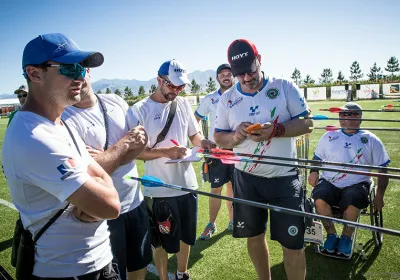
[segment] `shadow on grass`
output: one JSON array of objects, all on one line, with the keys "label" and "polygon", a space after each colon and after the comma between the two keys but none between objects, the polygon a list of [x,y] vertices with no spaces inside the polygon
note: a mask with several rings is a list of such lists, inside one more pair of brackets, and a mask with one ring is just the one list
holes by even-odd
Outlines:
[{"label": "shadow on grass", "polygon": [[9,238],[11,239],[5,240],[0,242],[0,252],[1,252],[11,247],[12,246],[13,238]]},{"label": "shadow on grass", "polygon": [[[380,248],[374,246],[374,242],[371,238],[364,246],[364,250],[366,253],[366,259],[362,259],[358,253],[354,251],[352,258],[349,260],[344,260],[327,257],[319,254],[312,246],[308,245],[305,249],[307,268],[307,274],[306,279],[309,280],[325,279],[323,280],[336,279],[348,279],[365,280],[369,269],[379,254]],[[286,276],[283,261],[282,263],[275,265],[271,269],[272,279],[286,279]]]},{"label": "shadow on grass", "polygon": [[[203,240],[197,239],[195,245],[191,247],[191,250],[189,258],[188,269],[189,269],[197,262],[203,258],[203,256],[202,251],[206,249],[214,244],[227,235],[231,235],[233,233],[232,232],[226,229],[225,230],[217,234],[212,236],[213,237],[207,240]],[[174,255],[169,258],[168,265],[168,271],[176,271],[177,269],[177,260],[176,255]]]}]

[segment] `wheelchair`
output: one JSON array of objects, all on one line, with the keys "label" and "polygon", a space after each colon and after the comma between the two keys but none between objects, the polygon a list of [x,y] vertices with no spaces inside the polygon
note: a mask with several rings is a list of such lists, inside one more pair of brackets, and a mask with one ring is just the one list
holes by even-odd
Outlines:
[{"label": "wheelchair", "polygon": [[[333,253],[329,253],[323,250],[324,237],[323,228],[321,221],[308,218],[305,219],[306,224],[306,228],[304,240],[307,245],[307,243],[313,246],[315,251],[328,257],[348,260],[352,258],[356,246],[361,258],[365,259],[364,245],[361,243],[356,243],[357,232],[358,228],[354,228],[352,239],[353,240],[351,253],[349,257]],[[382,211],[379,212],[375,211],[374,202],[376,195],[377,187],[372,179],[371,179],[369,191],[369,207],[361,210],[357,218],[358,223],[361,215],[369,215],[371,225],[378,227],[383,227],[383,215]],[[299,172],[299,177],[303,187],[305,202],[305,212],[316,213],[315,205],[311,195],[308,197],[307,180],[307,169],[303,168]],[[297,157],[308,159],[309,147],[309,141],[310,135],[306,134],[296,138]],[[377,248],[381,248],[383,244],[383,234],[380,232],[371,231],[374,244]],[[333,216],[336,218],[342,219],[343,217],[338,206],[332,208]]]}]

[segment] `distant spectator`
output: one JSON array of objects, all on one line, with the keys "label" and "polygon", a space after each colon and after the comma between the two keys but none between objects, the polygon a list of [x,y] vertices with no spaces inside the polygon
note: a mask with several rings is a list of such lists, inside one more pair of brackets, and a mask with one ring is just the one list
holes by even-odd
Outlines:
[{"label": "distant spectator", "polygon": [[[19,100],[21,106],[24,105],[27,99],[28,92],[27,87],[28,86],[22,85],[19,88],[14,91],[14,94],[17,94],[17,96]],[[8,126],[15,114],[18,110],[19,109],[16,109],[10,114],[8,123],[7,127]]]}]

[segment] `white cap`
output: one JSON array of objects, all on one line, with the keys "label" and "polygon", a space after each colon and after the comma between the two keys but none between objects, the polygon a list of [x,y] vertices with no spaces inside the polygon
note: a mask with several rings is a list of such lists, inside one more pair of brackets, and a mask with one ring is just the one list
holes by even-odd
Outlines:
[{"label": "white cap", "polygon": [[172,83],[172,84],[176,86],[180,86],[184,84],[190,84],[190,82],[188,78],[187,73],[183,65],[178,61],[174,59],[173,59],[162,64],[158,72],[158,75],[167,76]]}]

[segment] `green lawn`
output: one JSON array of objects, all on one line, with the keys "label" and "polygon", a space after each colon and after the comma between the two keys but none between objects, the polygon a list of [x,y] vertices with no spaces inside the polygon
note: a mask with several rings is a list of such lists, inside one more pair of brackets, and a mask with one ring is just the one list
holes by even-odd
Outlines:
[{"label": "green lawn", "polygon": [[[228,222],[227,210],[224,202],[217,220],[218,232],[214,237],[207,241],[199,241],[192,248],[189,264],[189,270],[193,279],[256,279],[256,274],[247,253],[245,239],[233,239],[226,229]],[[400,279],[400,238],[386,235],[384,239],[384,244],[380,252],[372,246],[367,246],[367,260],[360,260],[355,253],[351,261],[342,261],[321,256],[314,252],[310,246],[306,247],[307,265],[307,279]],[[11,241],[15,220],[17,216],[17,212],[0,204],[0,264],[14,275],[14,269],[10,266]],[[385,228],[400,229],[400,215],[398,215],[396,206],[400,204],[400,181],[391,181],[385,196],[384,218]],[[376,133],[384,143],[392,161],[391,167],[399,167],[400,154],[398,132],[377,131]],[[284,271],[281,248],[277,242],[269,241],[269,245],[271,257],[271,267],[273,279],[286,279]],[[200,235],[208,220],[208,197],[199,197],[199,204],[198,227],[197,234]],[[320,113],[317,109],[340,106],[344,103],[326,101],[309,103],[315,115]],[[366,109],[377,109],[384,105],[392,102],[385,100],[372,100],[358,102]],[[399,113],[372,113],[364,112],[363,117],[370,118],[398,119]],[[0,175],[0,199],[10,201],[10,195],[3,175]],[[371,244],[371,232],[364,230],[358,230],[357,243]],[[310,149],[310,156],[324,131],[316,130],[311,134]],[[398,123],[364,122],[363,127],[400,127]],[[7,120],[0,121],[0,144],[2,144]],[[315,126],[338,125],[338,121],[316,121]],[[176,257],[171,255],[169,271],[172,272],[176,270]],[[369,224],[369,216],[363,216],[361,222]],[[143,163],[138,163],[139,173],[143,175]],[[198,177],[200,172],[200,163],[196,163],[195,167]],[[209,184],[199,189],[206,191],[210,191]],[[154,275],[148,274],[148,279],[158,279]],[[325,114],[329,116],[337,116],[330,113]]]}]

